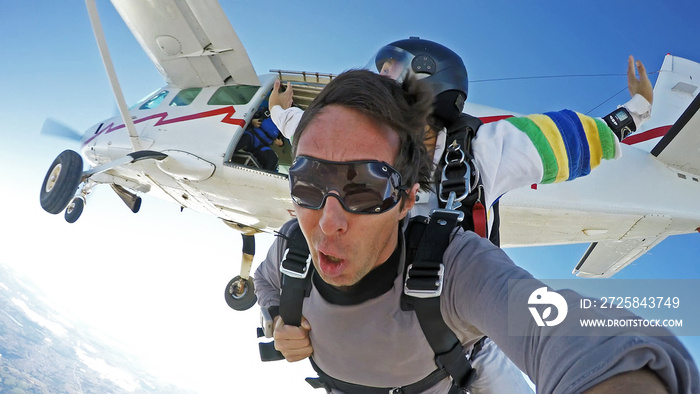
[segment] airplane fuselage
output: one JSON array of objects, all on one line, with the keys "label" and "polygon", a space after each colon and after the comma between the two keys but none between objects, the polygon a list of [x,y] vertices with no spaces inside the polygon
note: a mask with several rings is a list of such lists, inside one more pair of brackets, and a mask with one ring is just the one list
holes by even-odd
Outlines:
[{"label": "airplane fuselage", "polygon": [[[167,153],[169,158],[162,161],[146,161],[115,168],[93,177],[96,182],[114,183],[137,191],[152,192],[188,208],[263,231],[273,231],[294,216],[283,160],[280,172],[267,171],[234,160],[236,144],[252,115],[260,106],[271,89],[275,75],[260,76],[262,86],[237,102],[209,104],[221,87],[204,88],[186,105],[171,105],[187,90],[169,86],[159,90],[133,107],[131,113],[144,149]],[[694,176],[672,169],[655,159],[648,152],[623,144],[624,160],[606,161],[590,175],[571,182],[514,190],[501,199],[503,246],[525,246],[582,243],[694,232],[700,222],[700,208],[694,196],[700,195],[700,184]],[[132,151],[128,136],[118,116],[91,127],[84,135],[82,154],[94,166],[110,163]],[[488,121],[515,113],[475,104],[467,104],[465,111]]]},{"label": "airplane fuselage", "polygon": [[[129,109],[144,149],[166,153],[168,158],[161,161],[143,161],[113,168],[92,177],[97,183],[114,183],[133,190],[154,192],[185,207],[216,216],[222,219],[266,231],[277,229],[292,216],[292,206],[286,175],[244,164],[240,153],[235,152],[236,145],[246,126],[271,89],[275,76],[261,76],[262,87],[248,87],[241,93],[227,86],[203,88],[189,101],[194,92],[167,85]],[[82,154],[92,166],[104,165],[119,159],[132,151],[128,135],[119,116],[93,126],[83,135]],[[188,96],[187,104],[174,105],[181,96]]]}]

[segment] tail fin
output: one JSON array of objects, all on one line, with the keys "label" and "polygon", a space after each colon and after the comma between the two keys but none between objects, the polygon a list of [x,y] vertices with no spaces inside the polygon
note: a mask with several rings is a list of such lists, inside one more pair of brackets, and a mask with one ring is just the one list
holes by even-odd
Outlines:
[{"label": "tail fin", "polygon": [[668,131],[690,104],[700,91],[700,64],[689,60],[668,54],[666,55],[654,88],[654,101],[652,107],[651,119],[642,126],[636,133],[625,139],[624,143],[634,146],[647,151],[651,150]]}]

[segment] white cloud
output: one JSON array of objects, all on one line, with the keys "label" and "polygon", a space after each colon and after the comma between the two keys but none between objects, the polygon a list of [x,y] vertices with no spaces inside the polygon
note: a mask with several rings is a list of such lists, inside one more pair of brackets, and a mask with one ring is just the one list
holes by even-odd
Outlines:
[{"label": "white cloud", "polygon": [[139,382],[129,373],[118,368],[108,365],[104,360],[88,356],[84,350],[78,347],[74,347],[75,351],[80,361],[90,368],[99,373],[102,378],[107,379],[116,384],[123,389],[129,392],[133,392],[140,387]]},{"label": "white cloud", "polygon": [[30,308],[24,301],[16,298],[12,298],[12,302],[16,305],[26,314],[28,318],[40,325],[48,329],[58,336],[63,336],[67,334],[67,330],[60,324],[47,319],[41,316]]}]

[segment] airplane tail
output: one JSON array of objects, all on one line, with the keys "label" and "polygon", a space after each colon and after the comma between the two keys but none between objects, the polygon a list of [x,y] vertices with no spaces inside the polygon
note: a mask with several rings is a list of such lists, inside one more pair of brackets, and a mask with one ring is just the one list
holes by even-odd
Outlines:
[{"label": "airplane tail", "polygon": [[[696,185],[700,178],[700,157],[697,153],[697,148],[700,144],[700,75],[700,64],[681,58],[667,55],[654,88],[654,99],[651,119],[637,132],[623,141],[627,144],[634,145],[649,152],[658,161],[677,173],[678,182],[689,182]],[[648,214],[636,222],[621,239],[592,243],[572,273],[582,277],[610,277],[661,242],[667,236],[661,232],[656,236],[635,236],[637,230],[656,228],[663,230],[669,228],[674,220],[671,216],[660,214]]]},{"label": "airplane tail", "polygon": [[683,58],[666,54],[654,88],[654,98],[651,117],[636,133],[625,139],[624,143],[649,152],[653,149],[691,103],[700,90],[700,64]]}]

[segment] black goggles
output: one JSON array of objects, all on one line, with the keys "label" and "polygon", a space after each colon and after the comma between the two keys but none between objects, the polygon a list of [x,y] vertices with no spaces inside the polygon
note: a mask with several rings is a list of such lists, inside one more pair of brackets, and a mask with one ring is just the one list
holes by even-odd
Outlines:
[{"label": "black goggles", "polygon": [[384,162],[373,160],[367,160],[344,162],[333,162],[299,155],[294,161],[289,171],[290,188],[293,201],[298,205],[305,208],[317,210],[324,206],[326,199],[329,195],[336,197],[347,212],[362,214],[377,214],[390,210],[398,203],[405,188],[401,186],[401,177],[399,172],[388,164]]}]

